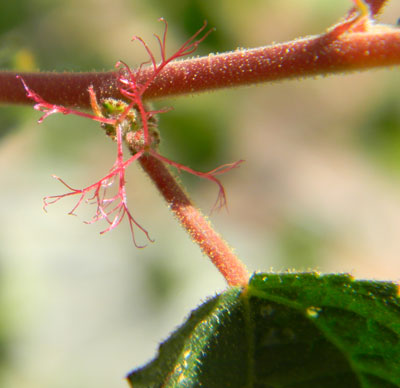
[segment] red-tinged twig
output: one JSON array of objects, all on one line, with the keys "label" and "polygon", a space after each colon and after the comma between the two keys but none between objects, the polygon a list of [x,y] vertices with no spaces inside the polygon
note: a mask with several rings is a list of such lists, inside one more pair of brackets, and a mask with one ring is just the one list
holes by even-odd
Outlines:
[{"label": "red-tinged twig", "polygon": [[[152,76],[142,85],[138,80],[141,70],[132,71],[129,66],[122,62],[116,63],[119,70],[117,79],[120,92],[130,103],[126,104],[113,100],[116,106],[124,106],[123,110],[108,112],[110,117],[104,114],[102,108],[99,104],[92,85],[88,89],[91,107],[95,115],[89,114],[48,102],[30,88],[22,77],[18,76],[24,87],[28,97],[35,102],[34,108],[44,113],[39,120],[39,123],[53,113],[72,114],[95,120],[101,123],[107,131],[107,126],[113,129],[108,128],[107,134],[117,141],[117,156],[113,167],[107,175],[95,183],[83,189],[74,189],[60,178],[55,177],[71,191],[66,194],[44,197],[44,208],[66,197],[79,195],[79,199],[69,214],[74,214],[83,201],[97,205],[95,214],[88,223],[104,220],[110,225],[100,233],[106,233],[120,224],[124,217],[128,219],[134,242],[137,247],[134,232],[134,226],[138,227],[145,235],[148,240],[152,241],[147,231],[135,221],[128,209],[125,184],[125,169],[133,162],[141,158],[145,153],[149,153],[161,161],[178,169],[209,180],[217,184],[219,190],[216,203],[213,208],[226,206],[226,195],[222,183],[215,177],[238,166],[242,161],[224,165],[208,172],[200,172],[166,158],[158,153],[155,149],[158,144],[158,139],[154,132],[149,133],[154,124],[154,118],[156,114],[167,112],[170,108],[151,110],[143,103],[143,94],[164,67],[173,60],[182,56],[192,53],[211,31],[206,32],[202,37],[198,38],[205,28],[206,23],[171,56],[166,57],[166,39],[168,24],[162,19],[165,24],[163,37],[156,36],[160,49],[161,62],[157,64],[154,56],[143,39],[137,37],[133,38],[140,41],[149,55],[153,70]],[[123,141],[127,144],[133,155],[124,162]],[[113,196],[108,196],[107,191],[118,180],[118,192]],[[132,121],[136,114],[131,112],[137,112],[140,118],[138,123]],[[140,128],[133,127],[140,124]]]},{"label": "red-tinged twig", "polygon": [[249,274],[244,264],[235,254],[233,250],[213,228],[207,220],[190,200],[162,161],[154,155],[149,154],[145,154],[138,160],[144,170],[155,184],[169,206],[171,210],[183,227],[189,234],[193,240],[210,259],[224,277],[230,286],[239,286],[246,287],[249,281]]},{"label": "red-tinged twig", "polygon": [[[364,16],[358,7],[353,7],[344,19],[338,24],[344,24],[332,34],[332,27],[322,34],[293,40],[288,42],[250,49],[237,50],[230,52],[168,63],[151,82],[143,94],[143,99],[147,101],[172,96],[177,96],[258,83],[341,73],[400,65],[400,28],[382,25],[372,19],[380,13],[387,0],[368,0],[369,14]],[[90,108],[90,102],[87,93],[88,86],[92,85],[98,98],[121,98],[118,78],[119,72],[112,71],[103,73],[20,73],[26,82],[47,101],[51,101],[55,104],[73,107]],[[0,75],[0,103],[31,103],[15,78],[16,72],[2,71]],[[154,70],[152,65],[141,68],[136,77],[136,83],[142,85],[153,77]],[[361,23],[355,23],[345,24],[353,17]],[[360,29],[354,27],[358,24]]]}]

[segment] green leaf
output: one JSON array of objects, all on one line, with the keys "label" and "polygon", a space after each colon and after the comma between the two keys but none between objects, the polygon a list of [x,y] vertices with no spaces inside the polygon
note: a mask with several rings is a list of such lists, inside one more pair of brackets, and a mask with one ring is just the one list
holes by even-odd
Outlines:
[{"label": "green leaf", "polygon": [[158,357],[144,367],[129,374],[128,379],[133,388],[183,387],[230,388],[357,388],[385,388],[400,387],[400,302],[397,285],[385,282],[357,281],[347,275],[319,275],[315,273],[291,274],[254,274],[246,290],[233,288],[209,300],[193,312],[185,323],[160,346]]}]

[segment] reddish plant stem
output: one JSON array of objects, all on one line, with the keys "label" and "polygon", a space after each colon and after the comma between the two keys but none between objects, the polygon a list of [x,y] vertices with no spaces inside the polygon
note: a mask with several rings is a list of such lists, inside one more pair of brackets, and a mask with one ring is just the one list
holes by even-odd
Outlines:
[{"label": "reddish plant stem", "polygon": [[0,71],[0,103],[17,104],[35,104],[34,100],[28,98],[20,80],[15,77],[19,74],[29,86],[33,90],[45,100],[50,101],[55,105],[62,105],[70,107],[91,108],[88,89],[91,84],[98,99],[114,96],[120,97],[117,81],[117,75],[115,71],[98,73],[94,72],[88,73],[53,73],[32,73]]},{"label": "reddish plant stem", "polygon": [[230,286],[246,286],[249,281],[249,273],[244,265],[233,252],[226,242],[214,230],[206,219],[201,213],[192,203],[163,162],[148,154],[144,154],[139,160],[141,165],[144,170],[150,177],[183,227],[189,234],[195,243],[199,245],[201,249],[211,260],[224,277]]},{"label": "reddish plant stem", "polygon": [[[396,31],[390,40],[382,40],[379,35],[371,35],[363,33],[353,34],[351,39],[336,40],[329,35],[290,42],[273,46],[206,57],[176,63],[165,70],[153,85],[149,87],[146,97],[152,98],[163,97],[169,95],[193,93],[225,87],[231,87],[269,81],[274,81],[299,77],[313,76],[321,74],[328,74],[400,64],[400,31]],[[170,86],[173,82],[173,91]]]},{"label": "reddish plant stem", "polygon": [[[173,62],[167,65],[143,95],[147,100],[176,95],[182,95],[230,87],[302,77],[340,73],[396,65],[400,65],[400,29],[380,27],[378,25],[367,32],[345,33],[339,36],[332,32],[280,44],[247,50],[239,50],[222,54]],[[92,85],[98,98],[108,97],[121,98],[117,85],[116,72],[105,73],[19,73],[31,88],[48,101],[65,106],[89,108],[88,86]],[[15,78],[17,72],[0,72],[0,103],[13,103],[32,104],[19,81]],[[143,69],[137,82],[143,83],[153,72],[152,68]]]}]

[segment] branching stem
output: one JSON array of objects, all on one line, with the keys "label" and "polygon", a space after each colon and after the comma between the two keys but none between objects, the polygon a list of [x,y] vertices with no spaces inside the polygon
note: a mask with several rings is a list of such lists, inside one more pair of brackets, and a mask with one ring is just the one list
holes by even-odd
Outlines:
[{"label": "branching stem", "polygon": [[[153,127],[154,115],[160,112],[148,110],[145,100],[271,81],[390,66],[400,64],[400,28],[377,24],[373,19],[387,0],[353,0],[354,6],[342,20],[322,34],[294,40],[290,42],[247,50],[242,50],[181,61],[174,60],[192,53],[211,31],[205,32],[206,23],[171,56],[166,56],[167,23],[162,37],[155,35],[160,48],[161,62],[157,63],[155,57],[141,37],[133,37],[142,43],[150,58],[150,67],[141,65],[134,71],[121,61],[117,63],[118,71],[103,73],[56,74],[52,73],[24,73],[0,72],[0,103],[35,104],[35,109],[42,111],[44,115],[41,120],[54,113],[74,114],[101,122],[108,135],[118,142],[117,159],[109,174],[97,182],[83,189],[74,189],[58,178],[71,192],[45,198],[45,206],[68,196],[78,196],[78,201],[71,213],[75,211],[90,192],[95,192],[91,198],[97,206],[96,213],[91,222],[105,220],[109,225],[105,232],[114,229],[127,216],[134,240],[134,226],[139,228],[151,242],[148,232],[135,221],[127,206],[125,183],[125,168],[136,159],[153,181],[182,225],[222,274],[230,286],[244,286],[248,283],[249,275],[244,265],[234,254],[231,248],[212,228],[208,221],[193,204],[168,170],[166,164],[215,182],[219,186],[218,206],[225,206],[225,192],[223,186],[215,176],[239,166],[242,161],[224,165],[205,174],[163,157],[156,149],[159,139]],[[104,103],[114,99],[110,118],[104,116],[96,99]],[[106,195],[114,180],[118,181],[118,193],[112,197]],[[127,143],[132,155],[126,162],[123,157],[123,142]],[[92,107],[95,115],[79,111],[74,107],[87,108]],[[133,113],[136,108],[142,126],[137,128]],[[123,112],[116,109],[126,103],[115,99],[121,99],[127,102]]]}]

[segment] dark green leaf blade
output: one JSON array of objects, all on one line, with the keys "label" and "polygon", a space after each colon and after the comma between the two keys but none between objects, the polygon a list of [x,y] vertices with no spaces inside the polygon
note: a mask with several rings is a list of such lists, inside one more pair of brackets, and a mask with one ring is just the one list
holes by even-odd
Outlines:
[{"label": "dark green leaf blade", "polygon": [[254,274],[246,290],[231,289],[205,303],[193,312],[185,324],[174,333],[160,348],[158,357],[143,368],[133,372],[127,377],[133,388],[179,387],[236,388],[319,388],[342,387],[383,388],[400,387],[400,305],[397,286],[392,283],[364,281],[354,281],[349,275],[329,275],[321,276],[315,273],[289,274]]}]

